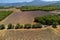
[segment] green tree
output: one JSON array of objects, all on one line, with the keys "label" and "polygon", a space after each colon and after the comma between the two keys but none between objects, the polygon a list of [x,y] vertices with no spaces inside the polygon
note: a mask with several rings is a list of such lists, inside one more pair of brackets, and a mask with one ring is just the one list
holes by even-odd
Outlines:
[{"label": "green tree", "polygon": [[14,29],[14,25],[10,24],[8,24],[8,28],[6,29]]},{"label": "green tree", "polygon": [[52,26],[53,28],[57,28],[58,23],[57,22],[53,22]]},{"label": "green tree", "polygon": [[15,29],[19,29],[23,28],[23,25],[17,24],[15,27]]},{"label": "green tree", "polygon": [[33,23],[32,28],[42,28],[42,25],[39,23],[35,24],[34,25]]},{"label": "green tree", "polygon": [[44,25],[51,25],[55,22],[58,22],[56,23],[60,24],[60,15],[45,15],[47,16],[38,17],[34,18],[35,22],[40,23]]},{"label": "green tree", "polygon": [[0,30],[5,29],[5,25],[1,24],[3,25],[0,25]]},{"label": "green tree", "polygon": [[29,29],[31,28],[31,24],[26,24],[25,23],[24,28]]}]

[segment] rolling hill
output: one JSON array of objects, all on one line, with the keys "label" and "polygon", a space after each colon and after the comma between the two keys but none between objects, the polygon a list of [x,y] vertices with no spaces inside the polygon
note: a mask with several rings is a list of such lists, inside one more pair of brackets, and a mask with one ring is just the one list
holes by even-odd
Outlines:
[{"label": "rolling hill", "polygon": [[57,2],[52,4],[53,5],[55,5],[60,6],[60,1]]},{"label": "rolling hill", "polygon": [[0,3],[0,6],[41,6],[50,4],[57,3],[55,2],[47,2],[39,0],[35,0],[31,2],[23,2],[11,3]]}]

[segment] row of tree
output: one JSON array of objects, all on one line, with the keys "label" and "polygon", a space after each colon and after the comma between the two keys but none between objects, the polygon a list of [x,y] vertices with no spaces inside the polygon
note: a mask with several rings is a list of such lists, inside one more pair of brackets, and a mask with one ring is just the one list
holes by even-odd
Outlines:
[{"label": "row of tree", "polygon": [[20,10],[25,11],[33,11],[37,10],[48,11],[59,10],[60,10],[60,6],[54,6],[49,5],[45,6],[24,6],[20,7]]},{"label": "row of tree", "polygon": [[[0,24],[0,30],[7,29],[5,28],[10,29],[31,29],[42,28],[42,25],[38,23],[39,24],[32,24],[34,25],[28,24],[22,25],[18,24],[14,26],[15,25],[9,24],[8,24],[7,28],[6,26],[2,24],[1,26]],[[55,25],[51,26],[54,28],[57,28],[57,26]]]},{"label": "row of tree", "polygon": [[[15,26],[11,24],[8,24],[7,29],[23,29],[21,28],[25,29],[36,28],[42,28],[42,25],[40,24],[32,24],[34,25],[28,24],[23,25],[19,24],[16,24]],[[1,26],[0,24],[0,29],[5,29],[6,26],[2,24]]]}]

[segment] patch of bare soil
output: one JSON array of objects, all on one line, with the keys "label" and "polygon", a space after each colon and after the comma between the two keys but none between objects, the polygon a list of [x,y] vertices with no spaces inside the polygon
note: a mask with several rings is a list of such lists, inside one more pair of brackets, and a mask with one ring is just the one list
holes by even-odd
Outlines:
[{"label": "patch of bare soil", "polygon": [[16,11],[13,13],[0,23],[2,24],[6,24],[5,25],[10,23],[15,24],[19,23],[22,24],[28,24],[26,23],[30,24],[34,24],[34,18],[38,16],[48,15],[52,14],[51,13],[43,11],[23,11],[25,12],[17,11],[16,13]]},{"label": "patch of bare soil", "polygon": [[[40,29],[28,29],[28,30],[27,29],[26,30],[25,29],[23,30],[21,29],[21,30],[5,30],[5,32],[3,32],[4,34],[4,35],[0,33],[2,35],[0,36],[0,40],[60,40],[60,36],[56,34],[55,34],[55,32],[53,32],[54,30],[48,28],[48,29],[45,29],[45,30],[40,30]],[[4,31],[4,30],[3,31]]]},{"label": "patch of bare soil", "polygon": [[59,27],[55,29],[54,28],[55,33],[59,35],[60,37],[60,25],[56,27]]},{"label": "patch of bare soil", "polygon": [[14,8],[11,8],[7,9],[0,9],[0,11],[8,11],[19,12],[21,10],[19,9]]},{"label": "patch of bare soil", "polygon": [[55,10],[53,11],[49,11],[51,12],[49,13],[60,14],[60,10]]}]

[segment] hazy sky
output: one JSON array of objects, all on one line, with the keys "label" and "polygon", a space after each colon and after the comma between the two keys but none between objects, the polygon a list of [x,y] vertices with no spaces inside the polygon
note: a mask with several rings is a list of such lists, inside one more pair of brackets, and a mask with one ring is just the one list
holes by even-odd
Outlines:
[{"label": "hazy sky", "polygon": [[44,1],[60,1],[60,0],[41,0]]},{"label": "hazy sky", "polygon": [[0,3],[10,3],[21,2],[30,2],[34,0],[0,0]]},{"label": "hazy sky", "polygon": [[[0,3],[10,3],[21,2],[30,2],[34,0],[0,0]],[[43,1],[60,1],[60,0],[40,0]]]}]

